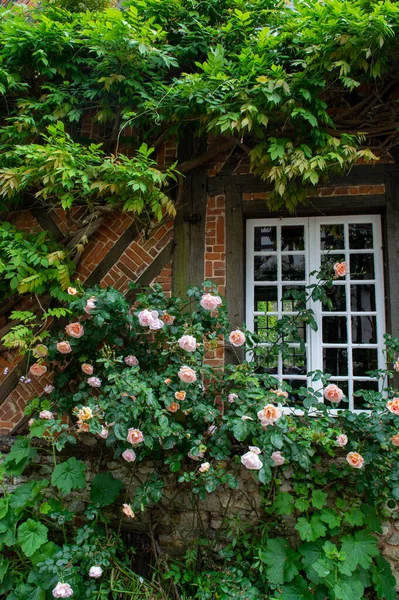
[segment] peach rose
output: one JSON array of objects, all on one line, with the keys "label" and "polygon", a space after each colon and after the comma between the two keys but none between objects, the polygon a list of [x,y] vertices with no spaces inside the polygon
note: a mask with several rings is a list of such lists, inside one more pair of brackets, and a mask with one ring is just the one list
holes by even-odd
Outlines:
[{"label": "peach rose", "polygon": [[88,432],[89,430],[89,424],[85,422],[79,421],[77,421],[78,432]]},{"label": "peach rose", "polygon": [[171,383],[171,379],[170,378],[166,378],[164,381],[165,384],[168,385]]},{"label": "peach rose", "polygon": [[271,404],[268,404],[262,409],[257,413],[257,415],[263,426],[273,425],[282,415],[282,411],[277,407]]},{"label": "peach rose", "polygon": [[40,358],[46,357],[48,354],[48,348],[44,344],[40,344],[34,348],[33,353],[35,357]]},{"label": "peach rose", "polygon": [[92,309],[93,310],[96,306],[96,298],[94,295],[87,300],[84,310],[87,314],[90,314]]},{"label": "peach rose", "polygon": [[396,415],[399,415],[399,398],[394,397],[393,399],[388,401],[386,405],[386,408],[392,413]]},{"label": "peach rose", "polygon": [[29,373],[34,376],[38,378],[45,374],[47,371],[47,367],[38,363],[33,363],[35,364],[32,364],[29,370]]},{"label": "peach rose", "polygon": [[358,469],[362,468],[364,464],[364,460],[362,456],[359,453],[355,452],[351,452],[347,455],[346,459],[350,466],[351,466]]},{"label": "peach rose", "polygon": [[285,463],[285,459],[283,455],[282,455],[280,451],[276,451],[272,453],[271,458],[276,466],[280,466],[284,464]]},{"label": "peach rose", "polygon": [[199,468],[199,472],[204,473],[208,471],[210,467],[210,463],[209,462],[205,462],[201,464]]},{"label": "peach rose", "polygon": [[184,391],[176,391],[174,395],[175,399],[180,401],[184,401],[186,397],[186,392]]},{"label": "peach rose", "polygon": [[399,360],[398,358],[394,364],[394,370],[397,372],[399,372]]},{"label": "peach rose", "polygon": [[168,314],[169,313],[164,313],[163,317],[162,318],[165,324],[168,325],[172,325],[174,322],[176,317]]},{"label": "peach rose", "polygon": [[122,512],[129,518],[135,518],[135,515],[130,504],[123,504]]},{"label": "peach rose", "polygon": [[346,446],[348,442],[348,437],[344,434],[340,434],[337,438],[336,440],[337,446],[342,447]]},{"label": "peach rose", "polygon": [[193,336],[187,335],[183,335],[178,341],[179,347],[188,352],[194,352],[196,349],[196,340]]},{"label": "peach rose", "polygon": [[133,445],[137,445],[143,442],[144,438],[144,435],[139,429],[131,428],[128,430],[127,441]]},{"label": "peach rose", "polygon": [[94,371],[94,367],[92,365],[87,363],[83,363],[81,366],[81,371],[87,375],[92,375]]},{"label": "peach rose", "polygon": [[59,352],[63,354],[67,354],[72,352],[72,349],[70,343],[66,341],[62,341],[58,343],[57,343],[56,347]]},{"label": "peach rose", "polygon": [[197,377],[195,371],[186,365],[183,365],[180,369],[178,373],[178,378],[185,383],[194,383],[197,379]]},{"label": "peach rose", "polygon": [[324,397],[329,401],[333,403],[340,403],[343,397],[343,392],[339,387],[334,384],[330,384],[325,388],[324,393]]},{"label": "peach rose", "polygon": [[347,263],[344,261],[336,263],[333,266],[335,274],[335,277],[344,277],[348,272]]},{"label": "peach rose", "polygon": [[391,437],[390,440],[393,445],[397,447],[399,447],[399,433]]},{"label": "peach rose", "polygon": [[222,299],[218,296],[214,296],[208,293],[201,297],[200,303],[201,307],[205,309],[205,310],[212,311],[217,309],[222,303]]},{"label": "peach rose", "polygon": [[126,449],[122,454],[122,458],[127,462],[134,462],[136,459],[136,455],[134,451],[130,449]]},{"label": "peach rose", "polygon": [[249,447],[249,451],[241,457],[241,462],[247,469],[252,470],[259,470],[264,466],[258,455],[261,453],[260,449],[256,447]]},{"label": "peach rose", "polygon": [[124,360],[125,364],[131,367],[136,366],[140,363],[139,362],[135,355],[130,355],[124,358]]},{"label": "peach rose", "polygon": [[79,420],[82,421],[88,420],[93,418],[93,413],[91,408],[89,407],[81,407],[83,408],[79,409],[77,415]]},{"label": "peach rose", "polygon": [[286,391],[284,391],[279,388],[275,390],[273,389],[271,389],[270,392],[274,394],[278,397],[283,397],[286,399],[288,399],[288,392]]},{"label": "peach rose", "polygon": [[78,339],[84,335],[84,329],[82,325],[78,322],[73,322],[75,323],[70,323],[65,327],[65,331],[68,336]]},{"label": "peach rose", "polygon": [[176,412],[180,409],[180,405],[177,403],[173,402],[167,409],[169,412],[174,413]]},{"label": "peach rose", "polygon": [[101,387],[101,379],[97,377],[91,377],[87,379],[87,381],[88,385],[94,388],[98,388]]},{"label": "peach rose", "polygon": [[231,332],[229,336],[229,340],[232,345],[236,347],[239,347],[245,344],[246,340],[244,333],[239,330],[236,330]]},{"label": "peach rose", "polygon": [[54,419],[54,416],[52,412],[47,410],[44,410],[39,413],[39,418],[42,419],[46,420],[50,420]]},{"label": "peach rose", "polygon": [[77,294],[78,292],[76,288],[72,287],[68,287],[67,289],[67,293],[72,296],[78,295]]}]

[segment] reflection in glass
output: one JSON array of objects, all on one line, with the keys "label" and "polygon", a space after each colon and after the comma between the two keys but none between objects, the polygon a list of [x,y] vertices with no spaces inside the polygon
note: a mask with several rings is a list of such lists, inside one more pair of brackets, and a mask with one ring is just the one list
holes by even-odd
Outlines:
[{"label": "reflection in glass", "polygon": [[254,318],[254,331],[259,337],[259,341],[265,343],[271,343],[277,341],[278,337],[278,333],[276,331],[276,326],[278,317],[274,315],[261,315]]},{"label": "reflection in glass", "polygon": [[378,363],[377,350],[368,348],[358,348],[353,350],[352,358],[353,362],[353,374],[360,376],[366,376],[366,372],[376,370],[378,367]]},{"label": "reflection in glass", "polygon": [[306,295],[305,288],[306,287],[302,286],[287,285],[282,287],[282,304],[284,312],[296,312],[302,306],[304,306],[306,299]]},{"label": "reflection in glass", "polygon": [[277,312],[278,308],[277,303],[277,286],[255,286],[254,291],[254,310],[257,312]]},{"label": "reflection in glass", "polygon": [[352,342],[360,344],[376,343],[376,316],[352,316]]},{"label": "reflection in glass", "polygon": [[254,279],[257,281],[273,281],[277,280],[277,256],[254,256]]},{"label": "reflection in glass", "polygon": [[306,364],[306,354],[298,348],[289,348],[284,350],[282,358],[283,360],[283,374],[306,375],[307,371]]},{"label": "reflection in glass", "polygon": [[306,342],[306,326],[303,321],[302,317],[296,317],[293,325],[292,316],[283,316],[281,320],[283,325],[283,338],[284,342],[288,342],[301,343],[302,341]]},{"label": "reflection in glass", "polygon": [[281,250],[286,251],[300,251],[304,250],[304,226],[283,226],[281,229]]},{"label": "reflection in glass", "polygon": [[[354,380],[353,385],[354,392],[362,390],[378,392],[378,381],[358,381]],[[355,409],[366,409],[371,407],[363,395],[361,396],[354,396],[353,400]]]},{"label": "reflection in glass", "polygon": [[345,316],[329,316],[327,317],[323,317],[322,322],[322,335],[323,343],[347,343],[347,320]]},{"label": "reflection in glass", "polygon": [[375,295],[375,286],[371,284],[369,285],[357,285],[351,284],[351,310],[354,312],[370,311],[371,312],[376,310]]},{"label": "reflection in glass", "polygon": [[320,234],[320,242],[322,250],[335,250],[344,249],[345,245],[344,234],[344,226],[341,224],[337,225],[321,225]]},{"label": "reflection in glass", "polygon": [[344,285],[333,285],[333,287],[326,290],[327,297],[328,297],[333,305],[329,306],[323,302],[322,307],[323,310],[328,312],[339,311],[346,311],[346,290]]},{"label": "reflection in glass", "polygon": [[349,247],[352,249],[364,249],[373,248],[373,227],[371,223],[367,223],[363,224],[349,224]]},{"label": "reflection in glass", "polygon": [[348,375],[347,348],[323,348],[323,368],[324,372],[333,375],[340,376],[344,376]]},{"label": "reflection in glass", "polygon": [[263,348],[257,347],[257,356],[256,361],[258,365],[256,372],[264,374],[277,374],[278,370],[278,357],[267,348]]},{"label": "reflection in glass", "polygon": [[281,259],[282,265],[282,279],[285,281],[301,281],[305,280],[305,255],[283,255]]},{"label": "reflection in glass", "polygon": [[374,279],[374,254],[365,253],[363,254],[350,254],[350,276],[352,280],[361,280]]},{"label": "reflection in glass", "polygon": [[277,238],[276,227],[255,227],[254,240],[254,251],[277,251]]}]

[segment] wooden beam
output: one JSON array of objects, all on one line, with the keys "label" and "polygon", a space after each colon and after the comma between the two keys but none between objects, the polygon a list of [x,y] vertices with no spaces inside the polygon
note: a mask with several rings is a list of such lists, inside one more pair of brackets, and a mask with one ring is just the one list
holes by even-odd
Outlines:
[{"label": "wooden beam", "polygon": [[25,374],[26,369],[28,364],[28,358],[29,357],[25,356],[8,376],[6,380],[2,384],[0,387],[0,405],[4,402],[9,395],[15,388],[18,385],[21,374]]},{"label": "wooden beam", "polygon": [[38,222],[43,229],[48,231],[52,233],[53,237],[56,242],[61,242],[65,237],[63,233],[59,228],[50,215],[50,212],[42,208],[38,207],[33,207],[29,209],[32,215]]}]

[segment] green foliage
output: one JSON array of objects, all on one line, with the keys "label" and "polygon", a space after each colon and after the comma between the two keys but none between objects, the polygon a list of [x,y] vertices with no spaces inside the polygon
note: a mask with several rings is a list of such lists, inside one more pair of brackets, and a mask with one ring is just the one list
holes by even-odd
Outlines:
[{"label": "green foliage", "polygon": [[69,494],[74,489],[81,489],[85,486],[86,482],[85,474],[86,466],[85,464],[74,457],[72,457],[64,462],[57,465],[54,469],[51,480],[52,485],[57,487],[62,493]]},{"label": "green foliage", "polygon": [[27,557],[29,557],[44,544],[47,542],[48,529],[42,523],[29,519],[19,526],[17,536],[17,542],[21,545],[21,549]]},{"label": "green foliage", "polygon": [[111,473],[98,473],[92,481],[91,487],[90,498],[93,503],[94,504],[100,507],[107,506],[115,502],[123,486],[122,482],[114,478]]}]

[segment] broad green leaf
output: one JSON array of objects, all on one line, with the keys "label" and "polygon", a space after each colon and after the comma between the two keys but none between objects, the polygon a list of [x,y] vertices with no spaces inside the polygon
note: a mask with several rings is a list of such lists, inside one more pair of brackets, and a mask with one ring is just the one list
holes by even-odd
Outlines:
[{"label": "broad green leaf", "polygon": [[321,540],[314,543],[306,543],[301,545],[298,549],[303,558],[301,562],[302,562],[306,569],[309,569],[323,554],[322,544]]},{"label": "broad green leaf", "polygon": [[280,492],[277,496],[272,508],[273,508],[278,515],[291,515],[294,511],[294,497],[290,493],[286,492]]},{"label": "broad green leaf", "polygon": [[43,562],[49,558],[51,558],[56,552],[60,550],[60,547],[50,541],[40,547],[30,558],[33,565],[37,565],[39,563]]},{"label": "broad green leaf", "polygon": [[381,556],[376,557],[376,564],[372,570],[372,578],[375,588],[379,600],[396,600],[397,597],[395,589],[396,580],[392,573],[391,567],[387,561]]},{"label": "broad green leaf", "polygon": [[282,593],[280,597],[281,600],[313,600],[314,597],[309,588],[305,580],[301,579],[296,579],[292,584],[282,586]]},{"label": "broad green leaf", "polygon": [[45,543],[47,542],[47,536],[48,530],[46,526],[39,522],[29,518],[26,522],[19,526],[17,533],[17,540],[21,547],[21,548],[25,555],[29,557]]},{"label": "broad green leaf", "polygon": [[93,503],[101,507],[110,505],[115,501],[123,486],[123,484],[120,480],[113,477],[111,473],[101,473],[95,476],[91,484],[90,499]]},{"label": "broad green leaf", "polygon": [[332,510],[330,509],[323,509],[319,514],[320,519],[329,526],[330,529],[333,529],[339,526],[341,521],[339,515]]},{"label": "broad green leaf", "polygon": [[9,561],[7,557],[1,556],[0,559],[0,583],[2,582],[8,570],[9,565]]},{"label": "broad green leaf", "polygon": [[312,493],[312,498],[311,502],[313,507],[318,509],[322,509],[325,505],[326,504],[327,494],[321,490],[313,490]]},{"label": "broad green leaf", "polygon": [[10,506],[14,509],[22,509],[34,502],[36,498],[44,488],[48,485],[49,481],[46,479],[38,481],[32,481],[28,483],[24,484],[20,486],[11,494],[10,499]]},{"label": "broad green leaf", "polygon": [[344,513],[343,518],[344,518],[344,522],[348,523],[353,526],[362,526],[364,522],[364,515],[362,511],[358,508],[353,508],[349,511]]},{"label": "broad green leaf", "polygon": [[299,555],[292,549],[287,541],[281,538],[267,539],[267,549],[260,552],[260,558],[267,566],[266,574],[269,581],[274,584],[279,585],[285,582],[290,582],[299,572],[297,567]]},{"label": "broad green leaf", "polygon": [[80,489],[84,488],[86,484],[86,480],[85,476],[86,466],[83,462],[78,460],[73,456],[66,461],[57,465],[54,469],[51,480],[52,485],[56,486],[59,490],[65,494],[69,494],[72,489]]},{"label": "broad green leaf", "polygon": [[347,536],[342,539],[342,549],[345,553],[347,557],[347,562],[349,563],[353,570],[359,565],[367,569],[369,568],[372,562],[372,557],[379,555],[376,539],[371,534],[364,530],[355,532],[354,536]]},{"label": "broad green leaf", "polygon": [[326,528],[318,516],[312,516],[309,522],[305,517],[300,517],[295,525],[295,529],[299,532],[300,538],[304,541],[314,541],[319,538],[325,536],[326,532]]},{"label": "broad green leaf", "polygon": [[347,580],[338,581],[333,589],[335,596],[337,600],[348,600],[350,597],[350,600],[364,600],[364,587],[362,583],[359,579],[352,576],[352,577],[347,578]]},{"label": "broad green leaf", "polygon": [[249,426],[248,426],[246,421],[242,421],[240,418],[233,423],[232,431],[235,438],[239,441],[244,441],[248,435],[249,433]]}]

